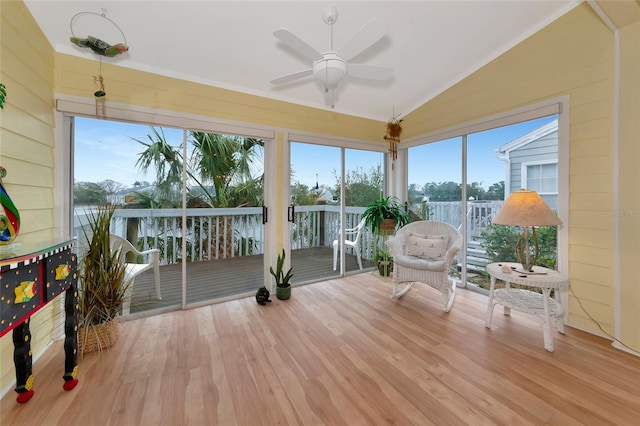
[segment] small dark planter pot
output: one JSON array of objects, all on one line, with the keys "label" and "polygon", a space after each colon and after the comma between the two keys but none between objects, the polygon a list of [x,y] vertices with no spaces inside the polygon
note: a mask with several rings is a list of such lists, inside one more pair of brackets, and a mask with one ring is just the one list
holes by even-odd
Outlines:
[{"label": "small dark planter pot", "polygon": [[393,270],[393,262],[391,261],[379,261],[377,267],[378,265],[378,270],[380,275],[383,276],[389,276],[389,275]]},{"label": "small dark planter pot", "polygon": [[291,296],[291,286],[287,286],[289,287],[277,287],[276,290],[276,295],[277,299],[282,300],[286,300],[290,298]]}]

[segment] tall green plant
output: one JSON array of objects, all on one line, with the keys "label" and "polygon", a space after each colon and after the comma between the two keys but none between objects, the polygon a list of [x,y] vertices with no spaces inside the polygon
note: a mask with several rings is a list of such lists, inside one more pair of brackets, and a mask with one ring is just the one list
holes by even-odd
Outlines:
[{"label": "tall green plant", "polygon": [[285,274],[283,270],[284,263],[285,259],[285,250],[283,249],[281,254],[277,256],[276,269],[270,266],[270,272],[274,278],[276,283],[276,287],[285,288],[290,286],[289,280],[293,277],[292,267]]},{"label": "tall green plant", "polygon": [[79,302],[79,325],[86,327],[106,322],[116,317],[123,303],[127,288],[124,279],[126,266],[120,257],[119,251],[112,252],[110,246],[110,224],[116,207],[110,203],[99,207],[96,211],[88,211],[89,230],[83,227],[83,232],[88,248],[81,262]]}]

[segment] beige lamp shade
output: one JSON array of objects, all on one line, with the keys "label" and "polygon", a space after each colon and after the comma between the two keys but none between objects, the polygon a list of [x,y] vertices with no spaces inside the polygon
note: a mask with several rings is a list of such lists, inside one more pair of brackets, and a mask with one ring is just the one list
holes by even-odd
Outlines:
[{"label": "beige lamp shade", "polygon": [[558,217],[548,206],[536,191],[529,191],[522,189],[520,191],[512,192],[496,215],[491,223],[496,224],[516,226],[543,226],[560,225],[562,222]]}]

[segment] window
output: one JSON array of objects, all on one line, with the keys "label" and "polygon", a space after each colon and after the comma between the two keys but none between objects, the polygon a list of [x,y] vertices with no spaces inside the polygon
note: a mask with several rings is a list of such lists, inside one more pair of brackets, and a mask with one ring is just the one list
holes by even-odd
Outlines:
[{"label": "window", "polygon": [[[513,247],[505,245],[502,239],[508,231],[509,238],[517,233],[513,230],[505,231],[491,228],[491,221],[509,193],[523,188],[537,191],[549,206],[555,211],[559,210],[558,191],[563,187],[560,175],[562,168],[559,153],[559,115],[553,114],[522,120],[511,120],[493,128],[494,120],[487,121],[486,128],[462,128],[456,131],[462,136],[437,139],[441,133],[425,139],[426,143],[408,147],[408,193],[407,200],[414,213],[423,218],[451,223],[465,233],[465,244],[459,255],[458,271],[465,286],[472,284],[469,288],[489,286],[483,273],[487,262],[513,260]],[[558,251],[555,238],[547,244],[550,259],[556,260]],[[453,132],[442,132],[448,136]]]},{"label": "window", "polygon": [[522,163],[522,180],[525,184],[525,188],[529,190],[533,190],[537,191],[548,205],[553,209],[557,211],[558,177],[558,166],[556,161],[549,161],[536,163],[532,162],[526,163]]}]

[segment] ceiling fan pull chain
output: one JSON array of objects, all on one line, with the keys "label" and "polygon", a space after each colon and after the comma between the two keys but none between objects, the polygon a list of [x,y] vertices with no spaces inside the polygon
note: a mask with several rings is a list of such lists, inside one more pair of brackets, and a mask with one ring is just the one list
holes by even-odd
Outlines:
[{"label": "ceiling fan pull chain", "polygon": [[329,85],[328,66],[328,61],[325,61],[325,80],[324,84],[325,88],[325,93],[329,91]]}]

